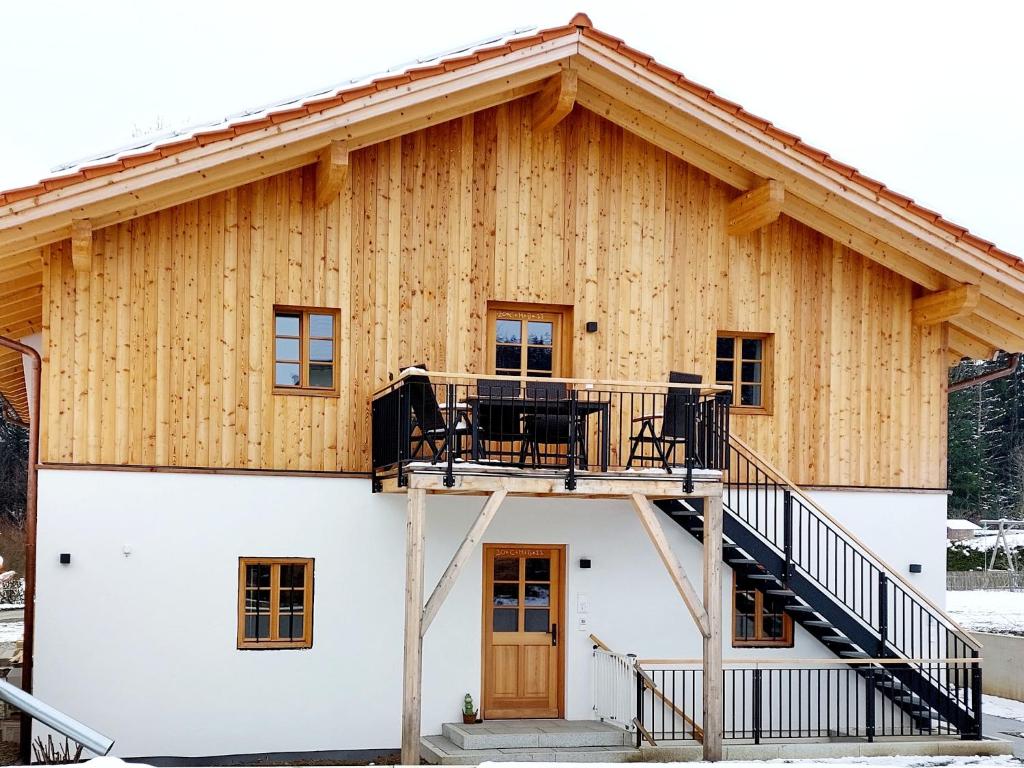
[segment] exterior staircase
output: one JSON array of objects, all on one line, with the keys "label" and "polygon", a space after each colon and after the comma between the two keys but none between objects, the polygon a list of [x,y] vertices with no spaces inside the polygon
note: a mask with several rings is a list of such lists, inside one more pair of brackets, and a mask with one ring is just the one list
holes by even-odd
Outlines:
[{"label": "exterior staircase", "polygon": [[[902,659],[977,659],[979,649],[974,639],[870,551],[864,545],[743,443],[733,437],[728,440],[723,511],[723,560],[738,573],[757,583],[764,593],[784,600],[786,613],[839,658],[849,658],[855,669],[904,712],[918,734],[955,730],[964,738],[981,738],[980,664],[968,662],[898,662]],[[703,541],[703,499],[656,501],[662,511],[697,540]]]},{"label": "exterior staircase", "polygon": [[632,734],[616,726],[594,720],[491,720],[474,724],[443,724],[441,735],[422,737],[421,754],[426,763],[438,765],[475,765],[485,762],[629,762],[637,760],[639,752],[632,744]]}]

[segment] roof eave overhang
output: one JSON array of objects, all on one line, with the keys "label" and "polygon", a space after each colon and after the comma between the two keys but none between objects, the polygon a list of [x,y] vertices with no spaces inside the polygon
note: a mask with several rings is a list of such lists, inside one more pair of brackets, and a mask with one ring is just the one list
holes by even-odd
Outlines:
[{"label": "roof eave overhang", "polygon": [[344,140],[351,151],[533,93],[541,88],[545,80],[558,72],[578,49],[578,32],[395,87],[384,89],[308,116],[290,119],[284,115],[272,126],[171,154],[163,158],[11,203],[0,209],[0,270],[18,263],[10,259],[32,249],[70,237],[71,219],[88,217],[95,229],[313,162],[330,141]]},{"label": "roof eave overhang", "polygon": [[562,68],[576,68],[580,83],[578,103],[637,133],[742,191],[771,178],[785,185],[785,213],[932,291],[964,284],[978,284],[982,298],[974,314],[953,321],[953,336],[965,349],[950,345],[957,354],[976,355],[982,350],[1024,349],[1024,272],[934,224],[863,183],[851,182],[846,166],[825,162],[793,148],[791,143],[736,115],[735,105],[680,85],[682,77],[627,48],[609,46],[589,29],[566,34],[401,85],[373,92],[318,113],[290,119],[285,115],[271,126],[186,150],[10,204],[0,210],[0,276],[39,262],[38,247],[70,237],[71,220],[88,217],[96,229],[313,162],[326,144],[337,139],[356,149],[533,93]]}]

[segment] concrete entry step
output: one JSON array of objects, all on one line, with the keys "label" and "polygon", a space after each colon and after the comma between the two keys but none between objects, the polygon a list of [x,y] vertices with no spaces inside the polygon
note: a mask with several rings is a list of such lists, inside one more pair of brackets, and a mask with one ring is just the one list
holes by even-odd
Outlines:
[{"label": "concrete entry step", "polygon": [[532,720],[490,720],[473,724],[451,723],[443,724],[442,735],[463,750],[575,747],[592,747],[621,746],[630,744],[630,734],[619,727],[603,722],[587,720],[536,719]]},{"label": "concrete entry step", "polygon": [[622,763],[637,761],[641,753],[631,746],[539,747],[500,748],[490,749],[462,749],[443,735],[422,737],[421,742],[421,758],[427,763],[433,765],[478,765],[484,762],[573,762],[581,763],[616,762]]}]

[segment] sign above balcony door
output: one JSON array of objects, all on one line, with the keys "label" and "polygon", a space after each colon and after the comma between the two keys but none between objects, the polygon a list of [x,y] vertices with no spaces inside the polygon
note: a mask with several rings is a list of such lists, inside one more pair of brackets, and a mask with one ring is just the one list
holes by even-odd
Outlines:
[{"label": "sign above balcony door", "polygon": [[572,311],[570,307],[542,304],[499,302],[490,302],[488,306],[487,341],[487,371],[499,375],[539,377],[571,377]]},{"label": "sign above balcony door", "polygon": [[563,619],[565,546],[561,545],[520,545],[484,544],[483,655],[482,714],[485,719],[523,718],[553,718],[563,716],[564,632]]}]

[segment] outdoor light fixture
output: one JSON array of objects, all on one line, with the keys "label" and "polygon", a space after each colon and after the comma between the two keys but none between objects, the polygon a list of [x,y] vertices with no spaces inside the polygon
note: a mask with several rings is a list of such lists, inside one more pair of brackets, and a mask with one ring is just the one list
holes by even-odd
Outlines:
[{"label": "outdoor light fixture", "polygon": [[917,563],[910,563],[909,566],[909,573],[921,573],[923,569],[921,564]]},{"label": "outdoor light fixture", "polygon": [[579,567],[582,569],[591,569],[591,562],[590,558],[580,558],[579,563]]},{"label": "outdoor light fixture", "polygon": [[59,562],[63,565],[67,565],[71,563],[71,553],[61,553],[59,556]]},{"label": "outdoor light fixture", "polygon": [[587,321],[585,327],[587,333],[593,333],[597,332],[598,328],[598,323],[595,321]]}]

